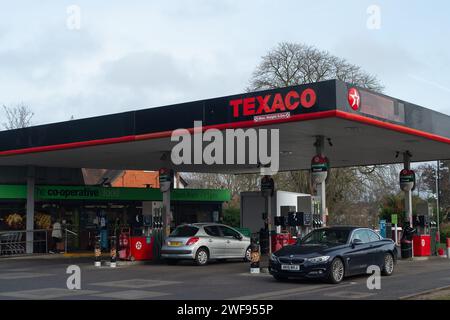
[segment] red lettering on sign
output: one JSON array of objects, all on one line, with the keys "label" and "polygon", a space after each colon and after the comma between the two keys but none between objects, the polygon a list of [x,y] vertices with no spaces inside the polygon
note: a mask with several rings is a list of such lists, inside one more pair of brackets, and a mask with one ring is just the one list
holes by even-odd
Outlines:
[{"label": "red lettering on sign", "polygon": [[301,103],[304,108],[310,108],[316,103],[316,99],[317,99],[315,91],[312,89],[306,89],[302,92],[301,97]]},{"label": "red lettering on sign", "polygon": [[274,98],[271,111],[274,112],[278,110],[281,111],[285,111],[285,107],[284,104],[283,99],[280,93],[277,93]]},{"label": "red lettering on sign", "polygon": [[239,107],[242,103],[242,99],[235,99],[237,100],[232,100],[228,103],[233,107],[233,115],[234,117],[238,117],[239,115]]},{"label": "red lettering on sign", "polygon": [[296,109],[301,105],[303,107],[308,109],[314,106],[317,101],[317,96],[314,90],[309,87],[301,92],[294,90],[289,91],[285,94],[277,93],[273,96],[273,100],[271,101],[272,95],[268,94],[263,96],[249,97],[241,99],[235,99],[228,102],[233,109],[233,117],[259,115],[286,111],[286,109],[292,111]]},{"label": "red lettering on sign", "polygon": [[243,101],[243,114],[246,116],[255,114],[255,98],[253,97],[249,97],[251,98],[245,98]]},{"label": "red lettering on sign", "polygon": [[269,113],[271,109],[269,105],[268,104],[269,98],[270,100],[271,95],[267,95],[265,96],[257,96],[256,98],[259,105],[259,107],[257,111],[257,114],[265,113]]},{"label": "red lettering on sign", "polygon": [[300,102],[298,101],[296,101],[292,103],[292,99],[295,98],[295,99],[299,99],[299,94],[295,91],[289,91],[285,98],[285,105],[287,109],[292,111],[293,110],[297,108]]}]

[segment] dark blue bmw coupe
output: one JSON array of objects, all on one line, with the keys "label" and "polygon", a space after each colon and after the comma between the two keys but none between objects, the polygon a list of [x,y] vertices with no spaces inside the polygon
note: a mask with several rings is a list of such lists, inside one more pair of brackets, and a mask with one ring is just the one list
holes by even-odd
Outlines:
[{"label": "dark blue bmw coupe", "polygon": [[370,266],[378,267],[382,274],[388,276],[393,274],[397,256],[397,250],[394,242],[390,239],[384,239],[376,232],[368,228],[344,226],[327,227],[314,230],[293,245],[286,246],[271,255],[269,270],[276,280],[285,280],[289,278],[318,278],[327,280],[332,283],[339,283],[347,276],[367,273]]}]

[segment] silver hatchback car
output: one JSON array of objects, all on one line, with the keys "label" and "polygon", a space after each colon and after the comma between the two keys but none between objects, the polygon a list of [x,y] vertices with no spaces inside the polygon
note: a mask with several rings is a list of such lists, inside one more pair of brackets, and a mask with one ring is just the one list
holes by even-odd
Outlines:
[{"label": "silver hatchback car", "polygon": [[170,235],[166,240],[161,250],[161,256],[170,264],[174,264],[181,260],[194,260],[199,265],[206,265],[210,259],[233,259],[238,258],[250,261],[251,250],[250,247],[250,238],[245,236],[236,230],[226,225],[214,223],[196,223],[192,224],[179,225]]}]

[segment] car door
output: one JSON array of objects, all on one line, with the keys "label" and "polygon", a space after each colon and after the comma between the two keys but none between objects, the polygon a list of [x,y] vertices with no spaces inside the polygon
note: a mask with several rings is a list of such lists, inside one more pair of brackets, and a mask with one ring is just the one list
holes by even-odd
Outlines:
[{"label": "car door", "polygon": [[246,248],[243,248],[245,244],[241,239],[241,235],[236,231],[226,226],[219,226],[219,227],[226,242],[226,249],[225,256],[229,258],[236,258],[243,257]]},{"label": "car door", "polygon": [[366,230],[370,241],[371,249],[370,247],[372,258],[372,264],[379,266],[380,268],[383,266],[384,262],[384,253],[383,249],[384,243],[382,240],[381,236],[369,229]]},{"label": "car door", "polygon": [[207,245],[210,252],[210,258],[215,259],[215,258],[219,258],[225,256],[226,246],[226,239],[223,238],[222,235],[221,231],[217,225],[211,225],[209,226],[205,226],[204,229],[206,234],[208,235],[207,240]]},{"label": "car door", "polygon": [[[350,247],[347,253],[348,269],[349,267],[349,274],[358,274],[365,273],[368,266],[372,264],[372,257],[370,254],[370,249],[371,247],[369,238],[367,233],[365,229],[357,229],[353,231],[352,236],[350,240]],[[357,244],[352,244],[354,239],[358,239],[362,241]]]}]

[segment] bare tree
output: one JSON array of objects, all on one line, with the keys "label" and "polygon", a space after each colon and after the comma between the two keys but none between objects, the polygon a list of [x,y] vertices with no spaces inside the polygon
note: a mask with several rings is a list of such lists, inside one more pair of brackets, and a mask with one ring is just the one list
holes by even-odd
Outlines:
[{"label": "bare tree", "polygon": [[[248,91],[270,89],[334,79],[341,80],[351,84],[377,91],[382,91],[383,87],[377,77],[368,73],[358,66],[327,52],[305,44],[282,42],[263,56],[260,63],[253,72]],[[371,166],[373,167],[332,169],[327,184],[327,202],[331,213],[337,220],[348,221],[351,217],[355,204],[365,202],[372,202],[388,190],[392,190],[391,168],[387,166]],[[314,193],[307,171],[296,171],[298,172],[280,173],[276,179],[277,185],[289,191],[305,192]],[[373,205],[372,215],[377,216],[377,207]],[[370,206],[364,205],[365,211],[371,210]],[[355,215],[355,222],[360,217]]]},{"label": "bare tree", "polygon": [[6,122],[3,123],[3,127],[8,130],[22,128],[30,126],[32,119],[34,115],[33,111],[26,105],[23,102],[18,104],[14,107],[9,107],[3,104],[3,108],[6,116]]},{"label": "bare tree", "polygon": [[332,79],[338,79],[349,83],[355,85],[377,91],[382,91],[383,87],[380,82],[375,76],[363,71],[360,67],[350,63],[344,59],[330,54],[329,52],[320,50],[314,47],[303,44],[283,42],[263,56],[262,60],[253,73],[248,91],[277,88]]},{"label": "bare tree", "polygon": [[230,190],[232,198],[236,199],[242,191],[253,191],[258,189],[258,185],[260,176],[257,174],[242,174],[238,175],[230,174],[221,174],[199,173],[187,173],[185,176],[189,183],[189,187],[194,188],[226,189]]}]

